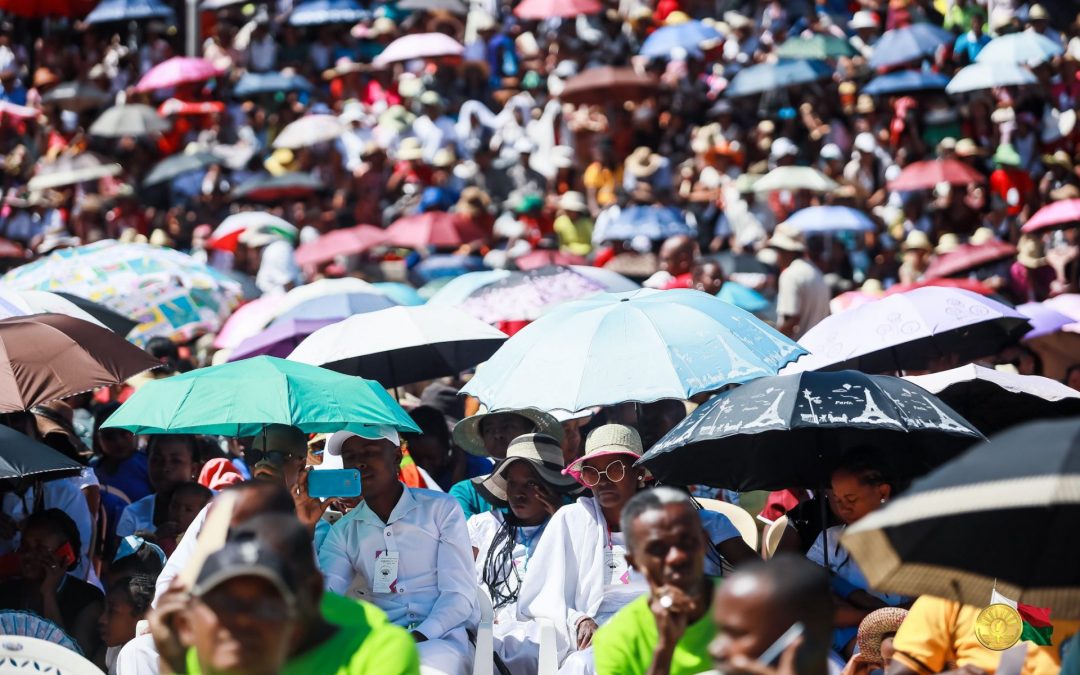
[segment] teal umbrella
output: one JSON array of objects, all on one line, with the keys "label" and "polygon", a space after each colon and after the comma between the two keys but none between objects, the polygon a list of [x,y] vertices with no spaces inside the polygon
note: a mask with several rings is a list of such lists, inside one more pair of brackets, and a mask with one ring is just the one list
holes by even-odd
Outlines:
[{"label": "teal umbrella", "polygon": [[783,42],[777,50],[777,54],[780,58],[826,60],[849,56],[853,56],[856,52],[847,40],[836,36],[819,34],[808,37],[802,37],[790,38]]},{"label": "teal umbrella", "polygon": [[123,428],[138,434],[207,434],[240,437],[258,435],[267,424],[283,424],[295,426],[307,433],[330,433],[345,429],[360,432],[379,426],[390,426],[400,431],[420,432],[408,415],[378,383],[337,373],[318,367],[267,356],[253,358],[197,370],[145,384],[105,422],[104,427]]}]

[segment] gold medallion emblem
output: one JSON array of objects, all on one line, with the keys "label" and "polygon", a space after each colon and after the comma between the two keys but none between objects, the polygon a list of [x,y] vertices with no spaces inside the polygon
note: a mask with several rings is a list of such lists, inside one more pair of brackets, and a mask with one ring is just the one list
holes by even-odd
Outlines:
[{"label": "gold medallion emblem", "polygon": [[997,651],[1002,651],[1010,648],[1019,641],[1022,631],[1022,619],[1017,610],[1006,604],[996,603],[990,605],[981,611],[977,616],[974,630],[977,640],[986,648]]}]

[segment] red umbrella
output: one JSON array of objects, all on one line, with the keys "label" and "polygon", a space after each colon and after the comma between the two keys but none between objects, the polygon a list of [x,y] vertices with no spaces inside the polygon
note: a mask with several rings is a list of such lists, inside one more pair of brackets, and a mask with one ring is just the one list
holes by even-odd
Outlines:
[{"label": "red umbrella", "polygon": [[444,212],[433,211],[399,219],[386,230],[386,244],[414,249],[421,249],[429,247],[451,248],[484,238],[484,234],[470,222],[459,219],[456,215]]},{"label": "red umbrella", "polygon": [[587,261],[584,257],[555,250],[535,250],[516,258],[513,261],[519,270],[526,271],[552,265],[562,266],[577,265],[588,265]]},{"label": "red umbrella", "polygon": [[0,0],[0,11],[27,18],[62,17],[83,17],[94,7],[95,0]]},{"label": "red umbrella", "polygon": [[993,295],[993,291],[983,284],[977,281],[969,279],[939,278],[935,278],[907,284],[895,284],[888,289],[885,294],[887,296],[929,286],[958,288],[977,293],[984,296],[989,296]]},{"label": "red umbrella", "polygon": [[296,252],[296,262],[301,265],[313,265],[331,261],[338,255],[346,256],[358,254],[370,249],[384,242],[387,235],[386,231],[375,226],[362,224],[351,228],[335,230],[324,234],[314,241],[300,246]]},{"label": "red umbrella", "polygon": [[1016,247],[999,240],[992,240],[982,244],[962,244],[949,253],[936,257],[930,264],[924,275],[926,279],[949,277],[1015,256],[1017,252]]},{"label": "red umbrella", "polygon": [[158,114],[164,117],[171,115],[194,115],[217,114],[224,113],[226,109],[225,105],[222,101],[189,102],[174,98],[170,98],[163,102],[157,109]]},{"label": "red umbrella", "polygon": [[22,246],[7,239],[0,238],[0,258],[10,258],[19,259],[24,257],[25,252]]},{"label": "red umbrella", "polygon": [[931,189],[942,183],[946,183],[954,185],[966,185],[972,183],[983,183],[986,177],[963,162],[950,159],[932,160],[916,162],[905,167],[897,177],[888,183],[888,189],[896,191],[907,191]]},{"label": "red umbrella", "polygon": [[641,100],[654,94],[660,87],[659,81],[654,77],[637,73],[633,68],[624,67],[601,66],[588,69],[578,75],[568,79],[559,97],[564,101],[579,104],[603,104],[616,101]]},{"label": "red umbrella", "polygon": [[550,18],[571,18],[581,14],[596,14],[603,10],[602,4],[596,0],[523,0],[514,10],[514,14],[520,18],[528,20],[542,20]]},{"label": "red umbrella", "polygon": [[1060,228],[1080,223],[1080,199],[1066,199],[1048,204],[1031,216],[1021,229],[1022,232],[1027,233],[1048,229]]}]

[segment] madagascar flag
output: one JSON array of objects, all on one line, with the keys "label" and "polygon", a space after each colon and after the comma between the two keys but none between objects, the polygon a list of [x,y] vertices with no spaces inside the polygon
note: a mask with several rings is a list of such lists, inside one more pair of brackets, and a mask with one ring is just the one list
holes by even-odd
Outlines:
[{"label": "madagascar flag", "polygon": [[1041,646],[1051,646],[1052,633],[1053,629],[1050,619],[1050,609],[1035,607],[1016,602],[994,590],[992,594],[991,602],[1005,604],[1014,608],[1021,615],[1022,625],[1021,640],[1029,641]]}]

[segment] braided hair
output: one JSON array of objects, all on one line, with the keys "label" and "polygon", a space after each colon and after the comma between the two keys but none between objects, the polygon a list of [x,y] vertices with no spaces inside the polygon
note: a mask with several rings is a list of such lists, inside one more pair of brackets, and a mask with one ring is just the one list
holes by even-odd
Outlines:
[{"label": "braided hair", "polygon": [[[520,527],[520,521],[511,510],[507,510],[502,524],[496,533],[488,549],[484,564],[482,578],[484,584],[488,587],[495,611],[516,602],[520,585],[519,572],[513,563],[513,554],[517,541],[517,534]],[[512,574],[519,582],[516,587],[510,583]]]}]

